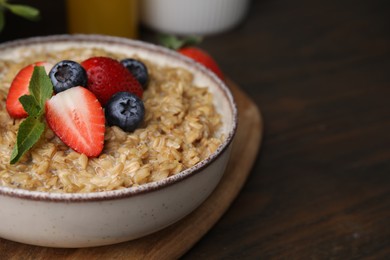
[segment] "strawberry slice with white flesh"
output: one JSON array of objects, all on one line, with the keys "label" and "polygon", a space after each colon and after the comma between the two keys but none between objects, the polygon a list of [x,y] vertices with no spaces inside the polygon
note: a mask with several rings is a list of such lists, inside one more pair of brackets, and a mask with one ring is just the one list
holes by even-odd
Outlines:
[{"label": "strawberry slice with white flesh", "polygon": [[23,118],[28,116],[27,112],[24,109],[22,105],[19,100],[21,96],[29,94],[29,85],[35,66],[41,66],[50,67],[50,64],[46,62],[38,62],[28,65],[20,70],[16,75],[11,83],[7,97],[6,104],[6,108],[9,114],[13,118]]},{"label": "strawberry slice with white flesh", "polygon": [[64,143],[77,152],[84,154],[89,157],[96,157],[102,152],[104,144],[105,122],[104,112],[101,105],[94,94],[86,88],[77,86],[59,93],[50,98],[46,103],[46,120],[49,126],[53,131]]}]

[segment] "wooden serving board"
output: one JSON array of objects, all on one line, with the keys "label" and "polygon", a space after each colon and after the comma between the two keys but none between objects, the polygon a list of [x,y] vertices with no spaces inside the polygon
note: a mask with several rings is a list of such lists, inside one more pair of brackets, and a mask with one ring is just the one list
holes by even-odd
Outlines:
[{"label": "wooden serving board", "polygon": [[115,259],[171,259],[180,257],[188,251],[224,214],[240,191],[249,174],[261,144],[263,129],[263,123],[261,115],[257,107],[247,95],[240,90],[238,86],[231,81],[228,81],[238,107],[239,116],[238,127],[228,167],[220,183],[208,199],[196,210],[182,220],[167,228],[151,235],[135,240],[114,245],[90,248],[72,249],[48,248],[23,244],[6,240],[0,238],[0,259]]}]

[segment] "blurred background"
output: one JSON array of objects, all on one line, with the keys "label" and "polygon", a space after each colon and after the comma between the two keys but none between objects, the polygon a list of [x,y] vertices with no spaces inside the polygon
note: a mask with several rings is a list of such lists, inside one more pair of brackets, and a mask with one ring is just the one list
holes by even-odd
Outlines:
[{"label": "blurred background", "polygon": [[69,33],[87,33],[104,34],[137,39],[143,37],[142,32],[147,28],[156,32],[180,35],[212,35],[227,31],[238,25],[246,16],[250,6],[250,0],[216,0],[212,1],[202,0],[197,1],[187,0],[166,0],[162,1],[154,0],[113,0],[109,1],[103,0],[64,0],[58,1],[40,0],[32,1],[24,0],[16,1],[10,0],[10,4],[22,4],[35,7],[41,11],[41,20],[31,22],[9,11],[5,12],[5,28],[1,36],[2,41],[11,39],[42,35]]},{"label": "blurred background", "polygon": [[[264,117],[264,136],[261,148],[245,186],[228,211],[214,227],[184,257],[188,259],[210,258],[215,259],[389,259],[390,253],[390,0],[257,0],[240,2],[243,6],[234,8],[238,13],[228,15],[234,20],[219,20],[218,26],[199,29],[205,36],[200,46],[214,57],[227,77],[233,80],[257,105]],[[67,24],[68,19],[66,2],[61,0],[16,0],[12,2],[28,4],[41,10],[41,19],[35,23],[6,12],[6,25],[0,36],[0,42],[37,35],[61,34],[69,32]],[[184,22],[174,22],[170,19],[162,21],[160,15],[164,14],[171,18],[189,17],[184,6],[175,11],[176,17],[158,3],[171,1],[141,1],[152,3],[142,19],[143,10],[137,9],[136,27],[129,34],[137,39],[154,42],[159,31],[183,34]],[[112,24],[115,17],[102,19],[103,23]],[[186,27],[189,32],[194,33],[194,28]],[[219,7],[206,10],[223,10]],[[206,1],[191,1],[200,4]],[[237,1],[225,1],[232,4]]]}]

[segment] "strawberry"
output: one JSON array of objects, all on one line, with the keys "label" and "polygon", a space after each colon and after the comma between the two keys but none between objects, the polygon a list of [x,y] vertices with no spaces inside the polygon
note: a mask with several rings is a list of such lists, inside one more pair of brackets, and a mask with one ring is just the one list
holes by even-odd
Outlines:
[{"label": "strawberry", "polygon": [[104,106],[113,95],[118,92],[129,92],[134,94],[141,98],[142,98],[143,91],[142,87],[136,78],[117,60],[107,57],[93,57],[86,60],[81,63],[87,73],[88,80],[87,84],[87,88],[93,92],[101,103]]},{"label": "strawberry", "polygon": [[49,126],[53,131],[64,143],[77,152],[82,153],[90,157],[97,157],[102,151],[104,143],[105,125],[105,119],[103,110],[101,105],[94,94],[86,88],[78,86],[68,89],[53,96],[47,101],[45,106],[46,112],[46,120]]},{"label": "strawberry", "polygon": [[224,76],[216,61],[212,57],[211,55],[204,50],[193,46],[200,43],[202,39],[198,37],[192,37],[192,36],[184,38],[178,38],[172,35],[161,34],[159,40],[162,45],[168,48],[175,50],[181,54],[190,58],[201,64],[213,72],[222,80],[224,80]]},{"label": "strawberry", "polygon": [[16,75],[11,83],[7,97],[6,104],[6,108],[10,116],[14,118],[23,118],[28,116],[27,112],[24,109],[22,105],[19,100],[21,96],[29,94],[29,85],[35,66],[44,66],[48,67],[50,65],[45,62],[36,62],[25,67],[20,70]]},{"label": "strawberry", "polygon": [[178,49],[178,52],[183,55],[188,57],[200,63],[213,72],[221,79],[224,80],[224,76],[221,70],[215,60],[206,52],[196,47],[194,47],[188,46],[190,47],[185,47]]}]

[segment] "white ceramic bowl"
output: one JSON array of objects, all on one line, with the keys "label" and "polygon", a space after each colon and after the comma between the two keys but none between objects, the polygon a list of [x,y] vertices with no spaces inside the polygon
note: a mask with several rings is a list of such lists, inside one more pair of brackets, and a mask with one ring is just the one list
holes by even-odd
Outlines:
[{"label": "white ceramic bowl", "polygon": [[14,59],[21,55],[21,49],[28,48],[57,50],[76,46],[97,47],[129,55],[137,54],[139,57],[151,60],[157,64],[184,67],[195,74],[195,83],[207,86],[214,95],[215,104],[223,117],[223,124],[222,131],[227,137],[225,142],[210,157],[191,168],[164,180],[135,187],[121,190],[91,193],[66,194],[30,191],[5,187],[0,187],[0,237],[11,240],[29,244],[52,247],[88,247],[112,244],[138,238],[157,231],[174,223],[193,211],[211,194],[223,175],[228,160],[232,142],[237,126],[237,111],[232,95],[224,83],[203,67],[173,51],[157,46],[137,41],[106,36],[90,35],[59,35],[54,36],[31,38],[0,44],[0,59]]},{"label": "white ceramic bowl", "polygon": [[231,29],[244,19],[250,5],[250,0],[163,0],[141,0],[140,5],[141,21],[146,25],[151,28],[164,33],[187,35],[190,34],[203,35],[216,34]]}]

